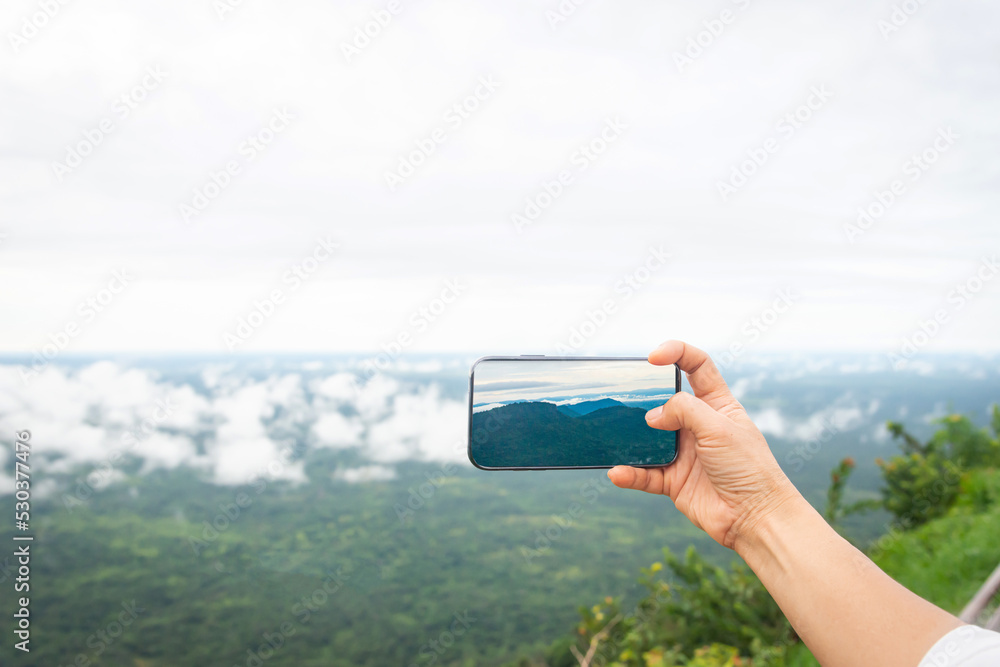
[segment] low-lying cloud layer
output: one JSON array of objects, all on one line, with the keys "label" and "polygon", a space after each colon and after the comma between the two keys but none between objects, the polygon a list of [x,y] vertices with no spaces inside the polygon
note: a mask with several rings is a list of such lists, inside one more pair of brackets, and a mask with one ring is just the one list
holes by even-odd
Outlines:
[{"label": "low-lying cloud layer", "polygon": [[[306,377],[296,371],[279,371],[260,379],[240,369],[209,367],[188,381],[165,379],[155,370],[124,367],[112,361],[100,361],[77,368],[50,366],[25,384],[14,365],[0,365],[0,429],[7,433],[26,429],[32,431],[32,467],[46,473],[94,472],[87,479],[95,489],[118,478],[117,466],[127,455],[142,460],[141,472],[187,466],[202,470],[217,484],[239,485],[259,477],[304,482],[305,470],[295,447],[353,449],[375,465],[338,471],[334,478],[354,482],[393,479],[393,464],[404,460],[465,462],[466,407],[463,401],[444,398],[438,384],[408,384],[381,374],[364,381],[352,372],[342,371],[320,377]],[[7,465],[0,475],[0,494],[14,489]]]},{"label": "low-lying cloud layer", "polygon": [[[137,460],[139,474],[184,467],[215,484],[237,486],[262,478],[298,483],[307,480],[306,459],[338,452],[333,481],[351,483],[390,481],[401,475],[403,462],[453,463],[466,466],[467,404],[464,394],[467,360],[459,359],[413,362],[400,359],[390,371],[371,375],[357,359],[322,362],[278,362],[262,357],[185,366],[171,362],[133,365],[110,361],[52,363],[26,382],[15,363],[0,363],[0,434],[0,495],[14,491],[10,442],[15,431],[31,430],[32,495],[38,498],[83,482],[78,498],[124,479],[128,459]],[[885,419],[902,420],[918,429],[928,427],[928,421],[955,410],[988,420],[1000,378],[996,357],[949,357],[891,376],[889,366],[862,357],[847,366],[823,359],[761,358],[731,373],[733,394],[745,403],[756,425],[778,448],[820,445],[835,436],[874,449],[888,444]],[[977,369],[986,378],[974,379]],[[955,404],[941,399],[953,395]]]}]

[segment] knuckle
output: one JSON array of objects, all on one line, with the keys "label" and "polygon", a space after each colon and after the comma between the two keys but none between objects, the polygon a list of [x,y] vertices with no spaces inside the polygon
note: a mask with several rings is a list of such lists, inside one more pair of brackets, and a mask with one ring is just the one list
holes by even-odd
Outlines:
[{"label": "knuckle", "polygon": [[690,401],[695,397],[691,394],[684,391],[679,391],[667,401],[667,407],[672,403],[679,408],[690,404]]}]

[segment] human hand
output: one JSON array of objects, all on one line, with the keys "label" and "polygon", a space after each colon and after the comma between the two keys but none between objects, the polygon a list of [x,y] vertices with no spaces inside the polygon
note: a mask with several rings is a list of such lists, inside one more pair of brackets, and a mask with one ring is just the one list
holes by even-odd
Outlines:
[{"label": "human hand", "polygon": [[651,427],[666,430],[678,430],[678,454],[675,463],[662,468],[637,468],[619,465],[607,473],[615,486],[669,496],[679,510],[720,544],[735,549],[739,540],[756,529],[765,517],[802,497],[781,470],[762,434],[752,422],[743,407],[733,396],[715,365],[704,351],[674,340],[663,344],[649,355],[649,362],[656,365],[676,364],[686,373],[694,395],[680,391],[664,405],[647,412],[646,420]]}]

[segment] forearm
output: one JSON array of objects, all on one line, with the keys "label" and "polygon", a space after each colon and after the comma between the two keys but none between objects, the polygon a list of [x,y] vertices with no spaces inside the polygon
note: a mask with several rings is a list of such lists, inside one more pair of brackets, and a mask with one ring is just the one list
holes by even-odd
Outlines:
[{"label": "forearm", "polygon": [[865,556],[836,533],[800,495],[737,535],[735,546],[737,551],[759,577],[781,608],[797,633],[824,667],[856,667],[866,665],[885,667],[916,667],[927,651],[944,634],[961,624],[958,619],[917,596],[890,578]]}]

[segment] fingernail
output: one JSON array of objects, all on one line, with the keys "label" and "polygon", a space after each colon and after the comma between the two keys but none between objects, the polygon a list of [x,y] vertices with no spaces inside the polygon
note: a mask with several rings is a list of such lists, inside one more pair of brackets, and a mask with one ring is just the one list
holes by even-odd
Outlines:
[{"label": "fingernail", "polygon": [[645,416],[645,420],[649,421],[653,420],[659,417],[662,411],[662,406],[658,406],[648,411]]}]

